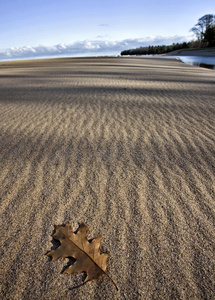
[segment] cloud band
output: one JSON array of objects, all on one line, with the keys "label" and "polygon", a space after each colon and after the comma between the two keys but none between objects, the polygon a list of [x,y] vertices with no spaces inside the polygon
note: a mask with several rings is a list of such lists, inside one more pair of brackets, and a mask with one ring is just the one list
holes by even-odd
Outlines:
[{"label": "cloud band", "polygon": [[165,44],[168,45],[173,43],[182,42],[190,40],[190,37],[177,36],[165,37],[160,36],[154,37],[150,36],[142,39],[127,39],[120,41],[110,41],[100,40],[90,41],[86,40],[84,41],[80,41],[70,44],[60,44],[52,46],[44,46],[44,45],[33,47],[30,46],[16,47],[0,50],[0,60],[7,60],[31,58],[50,57],[75,56],[80,56],[111,55],[119,55],[121,51],[128,49],[135,48],[142,46],[155,45],[161,45]]}]

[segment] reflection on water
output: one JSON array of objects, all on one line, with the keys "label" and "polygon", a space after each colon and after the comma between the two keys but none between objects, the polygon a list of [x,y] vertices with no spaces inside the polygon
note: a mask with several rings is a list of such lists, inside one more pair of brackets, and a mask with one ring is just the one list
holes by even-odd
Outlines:
[{"label": "reflection on water", "polygon": [[197,56],[179,56],[178,58],[183,62],[188,64],[206,68],[213,69],[215,70],[215,57],[211,57]]}]

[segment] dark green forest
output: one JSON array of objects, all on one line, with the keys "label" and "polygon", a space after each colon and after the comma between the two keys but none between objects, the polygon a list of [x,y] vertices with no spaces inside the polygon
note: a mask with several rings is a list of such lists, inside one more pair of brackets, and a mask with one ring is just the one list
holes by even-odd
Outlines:
[{"label": "dark green forest", "polygon": [[145,47],[141,47],[134,49],[125,50],[121,52],[121,55],[141,55],[156,54],[160,54],[167,53],[178,50],[183,49],[190,48],[190,43],[183,42],[185,43],[174,43],[171,45],[152,46]]},{"label": "dark green forest", "polygon": [[192,28],[189,30],[192,32],[196,35],[196,40],[195,40],[188,42],[178,43],[174,43],[171,45],[163,45],[143,47],[137,47],[139,48],[125,50],[121,52],[121,55],[141,55],[158,54],[162,54],[172,52],[178,50],[187,49],[215,47],[215,15],[211,14],[208,14],[198,19],[198,23]]}]

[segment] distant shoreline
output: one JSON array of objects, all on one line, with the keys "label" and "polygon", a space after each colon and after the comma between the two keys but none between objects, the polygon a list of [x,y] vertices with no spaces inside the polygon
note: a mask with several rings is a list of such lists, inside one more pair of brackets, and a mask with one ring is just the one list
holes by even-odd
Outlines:
[{"label": "distant shoreline", "polygon": [[[183,56],[194,56],[215,57],[215,48],[209,48],[207,49],[187,49],[177,50],[172,52],[160,54],[158,55],[165,56],[176,56],[174,57]],[[42,61],[46,60],[55,59],[77,59],[98,58],[109,58],[118,57],[114,55],[115,56],[109,55],[111,56],[106,55],[108,56],[83,56],[59,57],[52,56],[48,57],[34,57],[6,60],[0,60],[0,63],[12,63],[17,62],[34,61],[38,61],[42,60]],[[145,56],[146,57],[150,55],[139,55],[141,56]],[[134,57],[138,55],[131,55],[130,57],[134,56]]]},{"label": "distant shoreline", "polygon": [[189,49],[179,50],[172,52],[164,54],[164,55],[171,56],[200,56],[211,57],[215,57],[215,48],[209,48],[207,49]]}]

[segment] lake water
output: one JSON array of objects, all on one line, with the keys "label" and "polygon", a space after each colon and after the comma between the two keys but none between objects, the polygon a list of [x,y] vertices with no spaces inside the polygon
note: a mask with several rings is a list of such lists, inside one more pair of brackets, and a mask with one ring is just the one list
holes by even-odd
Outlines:
[{"label": "lake water", "polygon": [[179,59],[183,62],[188,64],[206,68],[213,69],[215,70],[215,57],[211,57],[197,56],[178,56]]}]

